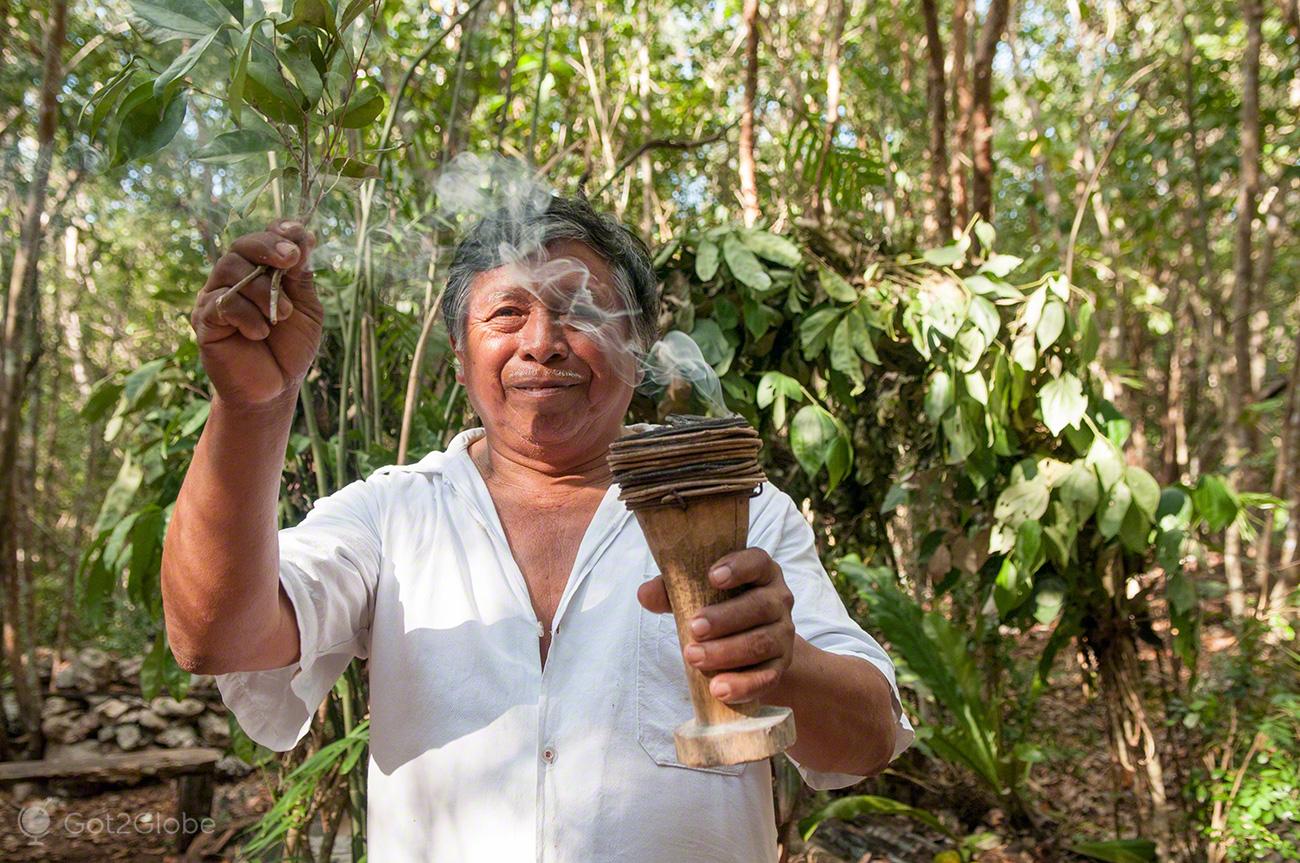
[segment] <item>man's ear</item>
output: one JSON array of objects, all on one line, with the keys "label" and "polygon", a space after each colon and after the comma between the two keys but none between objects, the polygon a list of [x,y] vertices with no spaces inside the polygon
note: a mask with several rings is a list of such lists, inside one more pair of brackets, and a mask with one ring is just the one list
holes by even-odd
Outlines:
[{"label": "man's ear", "polygon": [[449,339],[454,355],[453,365],[455,370],[455,378],[456,382],[464,386],[465,382],[464,377],[464,371],[465,359],[456,339],[453,335]]}]

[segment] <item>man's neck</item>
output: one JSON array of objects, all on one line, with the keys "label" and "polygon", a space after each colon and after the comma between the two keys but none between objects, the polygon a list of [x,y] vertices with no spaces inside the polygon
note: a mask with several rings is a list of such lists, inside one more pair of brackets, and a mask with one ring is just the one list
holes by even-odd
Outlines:
[{"label": "man's neck", "polygon": [[506,489],[525,492],[538,498],[540,504],[547,500],[564,499],[597,489],[604,491],[611,484],[611,475],[603,450],[584,462],[570,465],[558,465],[520,455],[505,448],[494,447],[486,435],[469,446],[469,453],[489,489]]}]

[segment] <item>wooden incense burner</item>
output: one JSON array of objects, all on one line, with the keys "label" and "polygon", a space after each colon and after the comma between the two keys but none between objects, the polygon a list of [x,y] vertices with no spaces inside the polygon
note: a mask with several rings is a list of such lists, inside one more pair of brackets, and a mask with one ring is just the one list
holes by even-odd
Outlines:
[{"label": "wooden incense burner", "polygon": [[[670,416],[665,426],[620,438],[611,445],[608,460],[624,504],[635,513],[664,579],[682,649],[693,640],[687,625],[699,610],[737,593],[714,588],[706,573],[723,555],[748,547],[749,501],[765,478],[756,460],[762,444],[757,432],[741,418],[714,419]],[[695,716],[674,730],[677,757],[689,766],[710,767],[765,759],[788,748],[795,740],[794,718],[789,708],[749,703],[730,706],[713,697],[709,689],[711,675],[684,663]]]}]

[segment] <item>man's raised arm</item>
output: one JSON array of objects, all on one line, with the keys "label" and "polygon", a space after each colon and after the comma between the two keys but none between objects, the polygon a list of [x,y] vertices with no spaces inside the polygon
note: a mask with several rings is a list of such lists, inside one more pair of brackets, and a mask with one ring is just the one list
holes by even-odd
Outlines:
[{"label": "man's raised arm", "polygon": [[[197,299],[191,316],[204,366],[215,391],[211,410],[171,517],[162,555],[162,596],[169,643],[179,665],[192,672],[212,674],[278,668],[298,660],[299,635],[293,607],[280,585],[276,513],[285,453],[300,386],[319,346],[323,313],[307,265],[314,239],[299,223],[278,222],[262,232],[241,236],[218,262]],[[285,268],[274,327],[269,323],[270,268]],[[268,268],[234,293],[227,291],[262,264]]]}]

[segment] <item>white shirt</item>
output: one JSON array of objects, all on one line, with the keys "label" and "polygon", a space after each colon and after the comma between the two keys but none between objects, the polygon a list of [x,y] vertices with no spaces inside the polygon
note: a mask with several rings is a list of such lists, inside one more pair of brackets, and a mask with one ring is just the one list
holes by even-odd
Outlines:
[{"label": "white shirt", "polygon": [[[754,863],[777,860],[769,761],[706,770],[683,767],[676,757],[672,730],[693,716],[673,617],[644,611],[636,598],[636,587],[659,573],[638,524],[610,487],[586,532],[554,618],[553,639],[543,669],[538,642],[541,627],[485,484],[466,449],[484,430],[471,429],[414,465],[385,467],[318,502],[300,525],[280,531],[280,579],[295,607],[301,646],[300,662],[285,668],[218,675],[220,693],[250,738],[274,750],[289,750],[307,733],[313,713],[353,656],[369,659],[371,727],[368,778],[368,855],[372,863],[399,861],[514,861]],[[860,657],[879,668],[891,684],[898,727],[895,756],[914,739],[898,699],[892,664],[880,645],[851,620],[816,555],[813,532],[788,496],[766,484],[750,506],[750,545],[764,548],[781,565],[794,599],[793,618],[798,634],[823,650]],[[862,778],[799,768],[814,789],[842,788]]]}]

